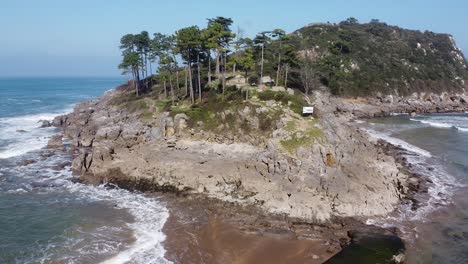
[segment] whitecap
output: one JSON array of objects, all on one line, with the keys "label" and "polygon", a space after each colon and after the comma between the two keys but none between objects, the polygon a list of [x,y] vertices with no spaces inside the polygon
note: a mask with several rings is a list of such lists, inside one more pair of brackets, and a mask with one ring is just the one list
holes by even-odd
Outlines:
[{"label": "whitecap", "polygon": [[[40,124],[38,122],[42,120],[51,120],[58,115],[64,114],[69,112],[72,110],[68,108],[62,112],[50,113],[43,113],[21,116],[0,118],[0,142],[2,142],[4,146],[0,147],[0,159],[9,158],[22,155],[34,150],[38,150],[46,146],[50,138],[56,131],[56,129],[52,127],[46,128],[40,128]],[[17,131],[25,131],[27,132],[20,133]]]},{"label": "whitecap", "polygon": [[407,142],[397,138],[392,137],[389,135],[385,133],[376,131],[371,129],[364,129],[369,135],[377,139],[380,139],[385,141],[393,145],[398,146],[404,149],[413,153],[421,155],[425,157],[432,157],[431,153],[428,151],[413,145]]},{"label": "whitecap", "polygon": [[412,119],[409,120],[413,121],[418,122],[429,125],[434,127],[441,128],[455,128],[454,125],[446,123],[437,122],[424,120]]},{"label": "whitecap", "polygon": [[88,199],[92,199],[100,201],[110,201],[118,205],[118,208],[128,210],[131,215],[135,218],[135,222],[127,225],[133,230],[136,241],[127,249],[120,252],[101,263],[103,264],[134,263],[143,263],[148,264],[155,263],[172,263],[164,258],[165,250],[162,244],[166,237],[162,230],[169,216],[169,212],[161,203],[158,199],[150,197],[140,193],[133,193],[119,188],[111,189],[101,186],[94,187],[92,186],[86,186],[79,184],[73,184],[69,186],[71,191],[86,197]]},{"label": "whitecap", "polygon": [[14,194],[27,193],[27,191],[22,188],[17,188],[19,189],[9,190],[5,193]]},{"label": "whitecap", "polygon": [[[403,237],[409,241],[413,241],[414,236],[418,236],[414,229],[412,229],[412,225],[407,225],[408,221],[426,221],[429,214],[441,206],[451,204],[451,198],[456,188],[465,186],[458,182],[429,152],[400,139],[395,138],[383,133],[374,131],[369,129],[364,129],[372,136],[384,140],[391,144],[401,147],[413,153],[412,155],[405,155],[409,163],[412,164],[411,171],[415,172],[422,173],[430,179],[431,184],[429,184],[427,194],[422,193],[416,194],[421,205],[414,211],[411,204],[401,204],[397,209],[397,214],[388,215],[381,217],[375,217],[367,219],[366,224],[372,225],[376,225],[384,227],[397,227],[402,231]],[[427,169],[431,166],[431,170]]]}]

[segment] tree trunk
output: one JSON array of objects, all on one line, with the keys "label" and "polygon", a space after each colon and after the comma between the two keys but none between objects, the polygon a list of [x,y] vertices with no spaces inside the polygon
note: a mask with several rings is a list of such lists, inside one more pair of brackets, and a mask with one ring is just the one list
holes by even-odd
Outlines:
[{"label": "tree trunk", "polygon": [[248,79],[250,79],[246,76],[248,76],[248,72],[245,72],[247,86],[246,87],[246,99],[248,102],[249,96],[249,90]]},{"label": "tree trunk", "polygon": [[138,98],[139,94],[139,89],[140,91],[139,83],[140,81],[139,70],[137,66],[134,71],[136,72],[134,73],[136,78],[135,79],[135,83],[136,95]]},{"label": "tree trunk", "polygon": [[[179,80],[179,68],[178,66],[176,57],[174,53],[172,53],[172,56],[174,61],[176,72],[176,88],[179,92],[180,91]],[[179,93],[180,95],[180,92]]]},{"label": "tree trunk", "polygon": [[261,70],[260,81],[260,85],[264,83],[262,83],[263,76],[264,60],[264,44],[262,44],[261,60]]},{"label": "tree trunk", "polygon": [[219,80],[220,74],[220,54],[218,50],[216,53],[216,65],[215,74]]},{"label": "tree trunk", "polygon": [[211,53],[212,52],[208,51],[208,82],[210,85],[212,80],[211,73]]},{"label": "tree trunk", "polygon": [[190,91],[191,103],[194,104],[194,89],[193,84],[192,69],[190,59],[190,50],[187,50],[188,65],[189,71],[189,77]]},{"label": "tree trunk", "polygon": [[172,73],[170,76],[170,85],[171,95],[172,101],[172,105],[174,105],[174,90],[172,80]]},{"label": "tree trunk", "polygon": [[[222,90],[223,96],[223,101],[224,99],[226,84],[226,78],[225,71],[226,73],[225,69],[226,71],[225,67],[224,67],[222,75],[222,86],[223,92]],[[225,53],[224,60],[224,66],[226,62],[226,55]]]},{"label": "tree trunk", "polygon": [[138,92],[136,82],[136,78],[135,69],[132,69],[132,78],[133,88],[135,89],[135,93],[137,97],[138,96]]},{"label": "tree trunk", "polygon": [[199,97],[199,101],[201,104],[202,98],[202,92],[201,81],[200,64],[200,56],[198,53],[197,58],[197,65],[198,81]]},{"label": "tree trunk", "polygon": [[145,65],[145,76],[148,77],[148,57],[146,53],[145,53],[144,57],[145,55],[145,63],[144,61]]},{"label": "tree trunk", "polygon": [[164,90],[164,94],[166,100],[167,98],[167,91],[166,84],[166,80],[164,80],[163,84]]},{"label": "tree trunk", "polygon": [[290,65],[286,65],[285,68],[285,88],[287,89],[288,76],[289,66]]},{"label": "tree trunk", "polygon": [[151,61],[149,61],[149,70],[151,76],[152,74],[152,68]]},{"label": "tree trunk", "polygon": [[188,95],[188,65],[185,70],[185,97],[189,96]]},{"label": "tree trunk", "polygon": [[233,75],[235,75],[236,69],[236,63],[234,63],[233,68]]},{"label": "tree trunk", "polygon": [[179,70],[177,67],[176,74],[176,88],[179,92],[179,96],[180,96],[180,92],[179,77]]},{"label": "tree trunk", "polygon": [[279,86],[280,71],[281,67],[281,58],[282,52],[281,48],[282,50],[282,45],[281,41],[280,41],[278,61],[277,71],[276,80],[276,86]]}]

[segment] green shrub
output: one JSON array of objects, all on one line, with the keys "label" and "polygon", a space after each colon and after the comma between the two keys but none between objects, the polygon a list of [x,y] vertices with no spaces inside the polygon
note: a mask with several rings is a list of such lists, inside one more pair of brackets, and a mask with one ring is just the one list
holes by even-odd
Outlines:
[{"label": "green shrub", "polygon": [[277,92],[270,90],[265,90],[267,91],[259,92],[257,95],[258,99],[262,101],[268,101],[273,100],[277,102],[279,102],[283,105],[287,105],[289,104],[290,109],[294,111],[294,112],[298,114],[302,114],[302,108],[307,105],[306,101],[305,100],[302,96],[301,94],[297,95],[292,95],[286,92]]}]

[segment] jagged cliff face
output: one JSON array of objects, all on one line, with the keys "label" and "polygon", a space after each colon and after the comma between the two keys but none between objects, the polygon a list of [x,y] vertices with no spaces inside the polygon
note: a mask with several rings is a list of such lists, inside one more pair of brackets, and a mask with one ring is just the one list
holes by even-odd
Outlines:
[{"label": "jagged cliff face", "polygon": [[[82,175],[83,179],[94,183],[113,182],[125,187],[147,190],[165,190],[198,193],[225,200],[257,205],[269,212],[279,213],[308,220],[326,220],[333,216],[367,216],[391,212],[404,195],[406,175],[400,172],[394,159],[370,142],[364,133],[346,124],[346,120],[335,116],[336,105],[332,104],[328,95],[316,94],[316,104],[324,114],[320,119],[305,119],[291,111],[285,111],[274,125],[274,131],[267,136],[246,137],[235,137],[187,128],[189,117],[183,114],[171,116],[154,108],[151,118],[143,122],[138,116],[109,103],[120,93],[112,90],[99,100],[79,105],[72,114],[57,118],[54,123],[64,128],[64,135],[71,139],[79,153],[73,163],[74,170]],[[254,131],[258,125],[254,118],[257,113],[251,109],[238,109],[235,114],[239,119],[252,120],[244,124]],[[264,105],[260,112],[264,113],[281,106],[271,102]],[[219,124],[228,124],[220,118]]]},{"label": "jagged cliff face", "polygon": [[343,22],[339,24],[316,24],[305,27],[291,34],[293,44],[300,50],[299,56],[313,61],[317,72],[321,77],[322,83],[329,87],[333,94],[345,96],[371,96],[378,93],[405,96],[415,93],[424,92],[440,93],[445,92],[461,92],[467,87],[468,81],[467,63],[462,52],[456,45],[453,37],[447,34],[440,34],[408,30],[378,22],[363,24]]}]

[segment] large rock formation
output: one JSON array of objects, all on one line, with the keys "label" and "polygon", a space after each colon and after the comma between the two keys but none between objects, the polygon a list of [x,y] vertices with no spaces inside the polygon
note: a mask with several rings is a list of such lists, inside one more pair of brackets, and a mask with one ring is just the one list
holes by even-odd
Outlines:
[{"label": "large rock formation", "polygon": [[[183,114],[172,116],[168,113],[159,112],[148,122],[143,122],[140,117],[110,103],[121,91],[111,91],[98,100],[78,105],[73,113],[56,118],[54,124],[62,126],[64,133],[80,151],[73,163],[73,169],[82,174],[82,179],[95,183],[113,182],[125,187],[146,190],[164,190],[203,193],[211,197],[243,203],[255,204],[267,211],[283,214],[308,220],[326,220],[333,216],[367,216],[391,212],[406,190],[401,187],[407,177],[399,171],[393,158],[384,154],[381,150],[368,140],[366,135],[356,128],[346,124],[347,118],[334,116],[335,106],[326,95],[319,94],[317,103],[323,115],[318,119],[305,119],[287,110],[276,123],[272,136],[220,135],[187,127],[189,117]],[[258,114],[269,110],[268,105],[254,110],[245,108],[235,113],[251,127],[259,126]],[[271,104],[273,109],[278,106]]]}]

